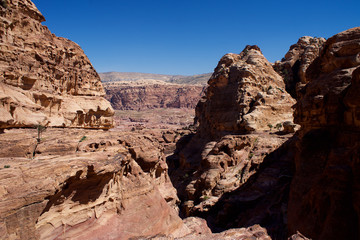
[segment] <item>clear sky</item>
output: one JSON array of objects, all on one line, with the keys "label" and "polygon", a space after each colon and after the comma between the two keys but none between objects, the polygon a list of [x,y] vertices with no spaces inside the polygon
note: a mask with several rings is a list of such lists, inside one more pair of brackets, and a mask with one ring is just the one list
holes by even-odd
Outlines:
[{"label": "clear sky", "polygon": [[189,75],[212,72],[220,58],[228,52],[240,53],[247,44],[258,45],[267,59],[271,62],[281,59],[292,45],[302,36],[314,36],[328,38],[337,33],[353,27],[360,26],[360,0],[320,1],[312,0],[294,1],[290,0],[282,1],[205,0],[104,0],[100,1],[92,0],[32,0],[47,19],[45,25],[58,36],[68,38],[81,46],[98,72],[116,71]]}]

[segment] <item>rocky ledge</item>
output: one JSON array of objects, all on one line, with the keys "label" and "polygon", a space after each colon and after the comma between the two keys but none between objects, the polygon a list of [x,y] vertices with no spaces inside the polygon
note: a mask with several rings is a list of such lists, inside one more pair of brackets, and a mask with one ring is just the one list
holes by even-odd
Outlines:
[{"label": "rocky ledge", "polygon": [[130,134],[122,137],[110,132],[47,129],[41,136],[41,140],[38,145],[36,139],[37,134],[36,130],[20,130],[7,130],[0,135],[2,146],[0,154],[0,217],[0,239],[75,239],[127,239],[131,237],[161,234],[179,234],[190,233],[178,216],[176,209],[177,195],[167,175],[166,166],[160,145],[149,136]]}]

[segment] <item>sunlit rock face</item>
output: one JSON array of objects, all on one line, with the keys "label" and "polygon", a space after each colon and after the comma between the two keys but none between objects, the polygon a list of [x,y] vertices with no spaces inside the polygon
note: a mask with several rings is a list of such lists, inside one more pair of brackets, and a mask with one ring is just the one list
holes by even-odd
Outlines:
[{"label": "sunlit rock face", "polygon": [[280,75],[274,71],[273,67],[262,54],[260,50],[257,46],[248,46],[239,54],[227,54],[220,60],[209,82],[205,97],[199,102],[196,111],[196,116],[199,123],[199,132],[203,135],[209,135],[212,139],[228,133],[242,133],[267,130],[269,124],[274,125],[287,121],[292,121],[292,111],[291,107],[295,104],[295,100],[285,91],[285,85]]},{"label": "sunlit rock face", "polygon": [[25,0],[16,0],[12,1],[2,1],[0,8],[0,46],[0,128],[19,127],[29,127],[38,124],[61,127],[108,128],[112,127],[112,117],[114,113],[110,104],[102,97],[105,93],[98,75],[83,51],[76,43],[64,38],[57,37],[41,24],[45,19],[32,2]]}]

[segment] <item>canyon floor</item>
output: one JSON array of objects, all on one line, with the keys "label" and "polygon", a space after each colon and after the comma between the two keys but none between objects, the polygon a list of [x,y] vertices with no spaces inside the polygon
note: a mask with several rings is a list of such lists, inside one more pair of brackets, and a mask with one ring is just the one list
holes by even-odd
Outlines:
[{"label": "canyon floor", "polygon": [[148,109],[140,111],[134,110],[115,110],[114,120],[115,124],[114,128],[110,131],[127,131],[145,129],[160,129],[164,130],[169,129],[173,129],[171,130],[186,128],[193,124],[193,120],[195,115],[195,110],[187,108],[158,108],[154,109]]}]

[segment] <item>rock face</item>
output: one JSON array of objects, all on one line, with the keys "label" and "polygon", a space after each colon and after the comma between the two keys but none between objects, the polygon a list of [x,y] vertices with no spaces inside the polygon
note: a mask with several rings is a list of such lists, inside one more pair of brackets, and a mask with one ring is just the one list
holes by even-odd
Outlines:
[{"label": "rock face", "polygon": [[290,93],[292,97],[297,98],[297,88],[300,88],[309,81],[306,78],[305,73],[307,69],[314,59],[318,57],[320,52],[322,49],[325,42],[325,38],[319,38],[306,36],[300,38],[297,43],[291,46],[289,50],[286,54],[284,58],[280,61],[275,62],[274,68],[284,79],[286,86],[286,91]]},{"label": "rock face", "polygon": [[[282,123],[290,123],[284,126],[292,125],[292,106],[295,102],[285,90],[285,85],[280,75],[276,73],[271,65],[265,58],[257,46],[247,46],[241,54],[227,54],[221,59],[210,80],[205,97],[197,104],[196,115],[199,126],[195,133],[182,137],[177,144],[177,148],[174,155],[168,157],[169,173],[182,201],[182,213],[186,216],[201,216],[206,218],[212,229],[217,232],[232,228],[239,228],[256,224],[261,224],[270,230],[269,234],[277,239],[283,239],[287,238],[286,223],[286,204],[293,166],[291,152],[286,149],[276,154],[271,154],[293,136],[282,130]],[[278,127],[274,132],[269,126]],[[285,201],[284,205],[278,204]]]},{"label": "rock face", "polygon": [[54,36],[47,28],[40,23],[45,19],[32,2],[27,0],[13,0],[0,7],[0,42],[1,46],[0,53],[0,128],[19,127],[27,127],[39,124],[51,126],[62,127],[107,128],[112,127],[113,110],[108,102],[102,97],[105,93],[98,75],[82,50],[77,44],[66,39]]},{"label": "rock face", "polygon": [[288,214],[289,229],[292,234],[298,230],[306,236],[315,239],[359,239],[360,194],[359,190],[360,186],[359,144],[360,140],[359,108],[360,104],[359,94],[360,88],[360,28],[353,28],[335,35],[327,40],[319,57],[313,61],[306,72],[306,78],[309,83],[302,90],[302,97],[296,105],[295,122],[302,125],[299,134],[301,138],[297,145],[298,149],[295,160],[296,166],[296,172],[291,187]]},{"label": "rock face", "polygon": [[[131,237],[149,236],[160,234],[176,236],[183,236],[192,232],[183,223],[174,207],[177,200],[176,193],[167,175],[167,168],[160,145],[149,136],[129,133],[122,137],[117,136],[112,132],[107,132],[76,130],[62,130],[48,129],[43,134],[43,139],[37,147],[35,157],[31,157],[35,143],[36,130],[26,129],[6,130],[0,137],[2,147],[0,153],[0,239],[69,239],[127,239]],[[84,134],[88,138],[80,143],[78,142]]]},{"label": "rock face", "polygon": [[199,85],[186,85],[170,84],[158,81],[148,81],[144,82],[130,82],[104,83],[106,91],[106,97],[111,103],[114,109],[121,110],[142,110],[158,108],[194,108],[199,100],[204,90],[204,87]]},{"label": "rock face", "polygon": [[285,86],[283,80],[274,70],[271,65],[262,54],[260,50],[257,46],[248,46],[239,54],[226,54],[220,61],[209,81],[209,85],[207,89],[206,95],[199,103],[196,109],[196,116],[200,126],[199,129],[200,134],[206,135],[210,134],[211,139],[230,133],[244,133],[254,131],[261,131],[269,129],[269,124],[274,125],[287,121],[292,121],[292,113],[291,106],[296,103],[285,90]]}]

